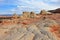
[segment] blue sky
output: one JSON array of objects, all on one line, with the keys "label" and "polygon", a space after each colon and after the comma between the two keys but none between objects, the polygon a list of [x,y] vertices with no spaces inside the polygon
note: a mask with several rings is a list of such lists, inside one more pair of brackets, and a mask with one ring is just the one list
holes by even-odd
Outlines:
[{"label": "blue sky", "polygon": [[0,0],[0,14],[13,14],[15,12],[18,14],[20,14],[24,11],[30,11],[28,12],[33,11],[37,13],[44,9],[46,10],[50,10],[58,8],[60,8],[60,0]]}]

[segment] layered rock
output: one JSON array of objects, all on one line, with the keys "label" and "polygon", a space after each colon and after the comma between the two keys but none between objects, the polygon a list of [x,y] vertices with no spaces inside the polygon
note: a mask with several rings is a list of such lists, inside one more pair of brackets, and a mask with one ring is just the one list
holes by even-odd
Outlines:
[{"label": "layered rock", "polygon": [[[56,25],[54,26],[59,25],[53,20],[47,19],[43,20],[44,19],[38,21],[38,22],[27,25],[18,24],[17,26],[17,24],[13,26],[12,24],[10,28],[8,27],[9,28],[5,28],[9,30],[7,31],[6,29],[5,33],[4,32],[2,28],[2,31],[5,35],[6,34],[7,35],[3,36],[1,36],[1,40],[58,40],[57,38],[59,38],[52,32],[51,31],[52,26]],[[4,39],[2,38],[4,37]]]},{"label": "layered rock", "polygon": [[[23,15],[19,16],[16,14],[15,13],[12,17],[12,19],[7,19],[3,20],[5,19],[1,20],[3,24],[2,26],[1,24],[0,27],[1,25],[0,30],[0,40],[60,40],[59,37],[60,39],[60,26],[58,24],[60,23],[58,23],[60,20],[57,19],[60,19],[59,17],[60,15],[58,14],[59,15],[54,14],[52,15],[48,15],[46,14],[50,14],[44,10],[41,12],[42,13],[37,15],[33,12],[23,12]],[[8,25],[3,25],[5,24],[6,24]],[[38,16],[38,17],[37,18],[37,16]],[[56,21],[57,20],[59,21]]]}]

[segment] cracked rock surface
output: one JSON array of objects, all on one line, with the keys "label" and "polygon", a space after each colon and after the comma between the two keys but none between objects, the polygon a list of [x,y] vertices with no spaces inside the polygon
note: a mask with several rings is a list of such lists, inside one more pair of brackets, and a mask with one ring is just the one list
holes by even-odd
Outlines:
[{"label": "cracked rock surface", "polygon": [[21,24],[13,25],[8,26],[8,28],[1,28],[0,26],[0,40],[56,40],[58,39],[54,36],[56,35],[52,35],[54,34],[50,32],[50,26],[52,25],[56,25],[57,24],[54,20],[44,19],[46,20],[41,20],[35,23],[29,24],[30,25],[25,25],[25,26]]}]

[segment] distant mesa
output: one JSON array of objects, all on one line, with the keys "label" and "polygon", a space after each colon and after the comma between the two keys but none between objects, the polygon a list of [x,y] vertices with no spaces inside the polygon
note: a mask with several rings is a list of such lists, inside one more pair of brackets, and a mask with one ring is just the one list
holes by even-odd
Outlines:
[{"label": "distant mesa", "polygon": [[60,8],[54,10],[50,10],[47,12],[56,13],[60,13]]}]

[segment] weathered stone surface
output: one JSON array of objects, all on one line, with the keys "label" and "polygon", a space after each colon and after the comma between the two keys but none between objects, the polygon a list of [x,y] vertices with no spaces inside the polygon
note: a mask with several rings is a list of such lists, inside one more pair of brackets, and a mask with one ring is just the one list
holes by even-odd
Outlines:
[{"label": "weathered stone surface", "polygon": [[[14,18],[9,20],[9,19],[5,19],[5,20],[3,20],[3,22],[2,22],[3,24],[0,24],[0,40],[59,40],[60,37],[60,26],[58,24],[60,20],[58,20],[60,17],[59,17],[60,15],[53,14],[53,15],[37,15],[38,17],[36,18],[36,14],[34,14],[34,12],[31,12],[31,15],[30,12],[24,12],[22,16],[18,17],[17,15],[14,15]],[[42,14],[46,14],[46,11],[43,11]],[[5,23],[6,25],[4,25]],[[58,20],[58,21],[57,21]]]},{"label": "weathered stone surface", "polygon": [[[3,31],[3,29],[2,30],[3,31],[2,33],[4,34],[4,36],[2,36],[0,35],[0,38],[1,40],[57,40],[57,37],[50,30],[51,28],[50,25],[57,25],[57,23],[54,20],[46,19],[44,20],[43,19],[37,22],[37,23],[33,23],[25,26],[24,25],[19,24],[18,25],[17,24],[13,26],[13,25],[11,25],[12,27],[10,27],[10,28],[8,27],[8,28],[4,28],[7,29],[6,31]],[[3,37],[4,39],[2,39]],[[51,24],[49,25],[49,24]],[[8,31],[7,30],[8,30]],[[4,33],[5,32],[5,33]]]},{"label": "weathered stone surface", "polygon": [[18,40],[33,40],[34,36],[34,34],[29,32],[27,32],[23,37]]},{"label": "weathered stone surface", "polygon": [[18,17],[18,16],[15,12],[12,17],[12,19],[17,19]]},{"label": "weathered stone surface", "polygon": [[30,12],[30,18],[35,18],[36,16],[36,14],[34,12]]},{"label": "weathered stone surface", "polygon": [[51,14],[51,13],[44,10],[43,10],[39,13],[42,14]]},{"label": "weathered stone surface", "polygon": [[30,12],[23,12],[23,15],[21,15],[25,18],[29,18],[30,16]]}]

